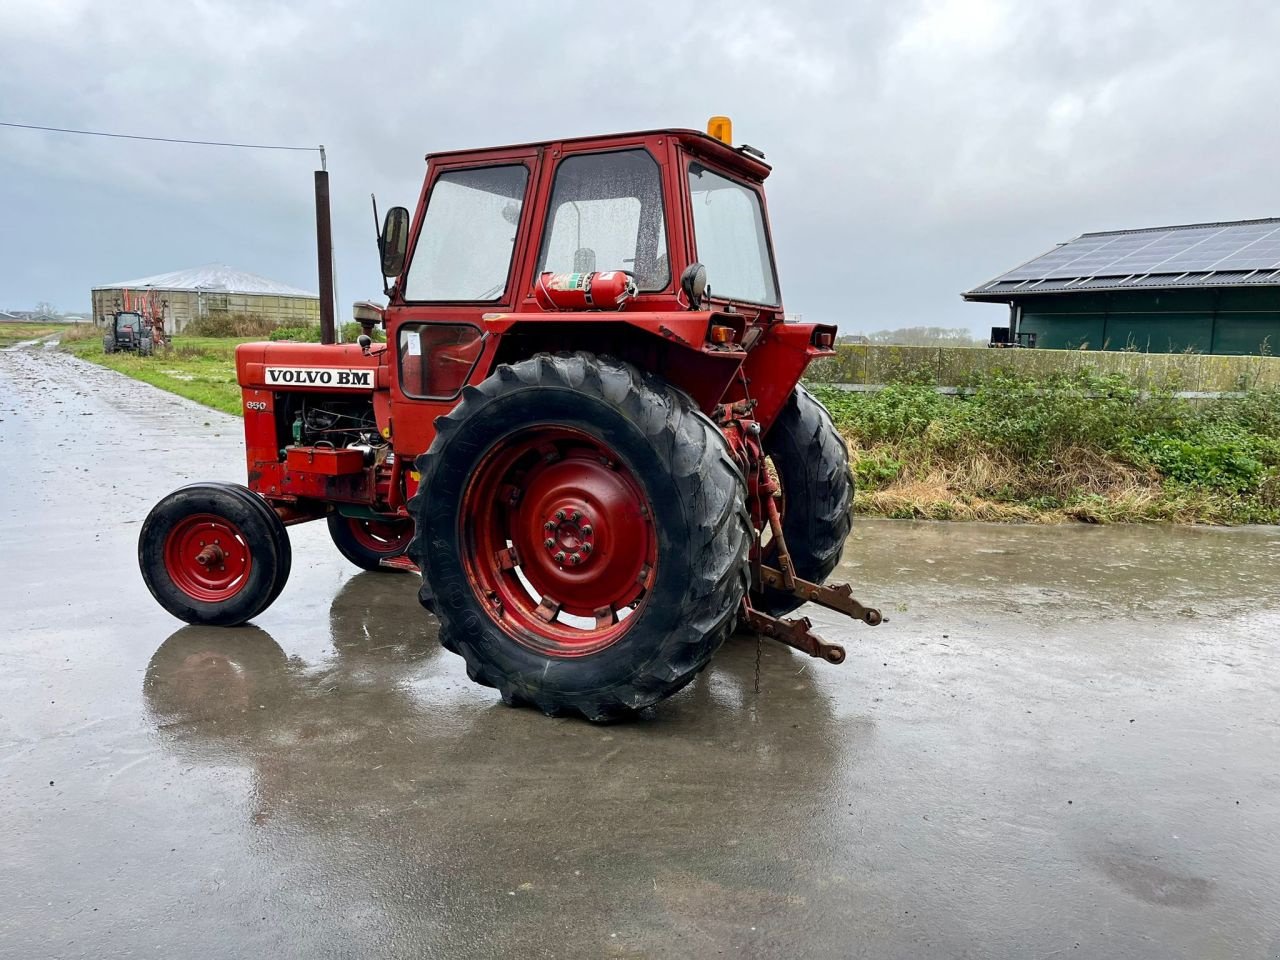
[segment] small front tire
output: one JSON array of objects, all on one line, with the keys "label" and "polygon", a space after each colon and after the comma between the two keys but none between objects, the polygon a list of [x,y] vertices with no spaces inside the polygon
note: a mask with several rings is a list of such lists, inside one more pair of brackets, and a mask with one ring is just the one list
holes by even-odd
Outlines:
[{"label": "small front tire", "polygon": [[290,570],[290,547],[281,522],[266,502],[249,491],[229,484],[203,483],[186,486],[161,499],[144,521],[139,539],[139,565],[147,587],[158,602],[173,615],[189,623],[220,626],[240,625],[258,615],[279,595]]}]

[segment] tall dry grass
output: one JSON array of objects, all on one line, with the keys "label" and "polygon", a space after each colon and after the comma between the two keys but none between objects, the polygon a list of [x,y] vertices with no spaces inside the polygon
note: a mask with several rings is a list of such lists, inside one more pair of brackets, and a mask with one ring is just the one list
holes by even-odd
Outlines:
[{"label": "tall dry grass", "polygon": [[1239,399],[1196,404],[1167,394],[1144,392],[1114,376],[1096,377],[1085,372],[1039,382],[1001,377],[977,381],[972,396],[942,396],[925,384],[896,384],[877,394],[858,394],[816,387],[848,441],[858,483],[857,508],[866,513],[898,517],[1055,523],[1073,521],[1102,523],[1152,521],[1225,523],[1280,522],[1280,393],[1255,393]]}]

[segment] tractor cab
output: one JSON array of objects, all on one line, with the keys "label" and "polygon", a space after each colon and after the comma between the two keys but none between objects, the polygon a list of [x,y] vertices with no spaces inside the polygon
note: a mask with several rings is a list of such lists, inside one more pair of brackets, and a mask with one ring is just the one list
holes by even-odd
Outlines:
[{"label": "tractor cab", "polygon": [[140,339],[143,323],[141,315],[134,312],[121,312],[116,314],[114,327],[116,335],[118,341],[129,341]]},{"label": "tractor cab", "polygon": [[[428,174],[414,218],[404,207],[389,210],[383,232],[384,269],[395,282],[390,290],[391,308],[450,304],[453,313],[466,304],[482,315],[495,305],[519,312],[554,312],[578,309],[689,310],[704,302],[734,306],[766,320],[779,319],[781,307],[762,187],[770,171],[760,152],[691,130],[665,130],[428,155]],[[629,283],[594,280],[588,289],[585,278],[595,274],[625,274]],[[556,287],[551,277],[578,277],[583,286]],[[693,304],[685,287],[695,279],[686,272],[700,266]]]}]

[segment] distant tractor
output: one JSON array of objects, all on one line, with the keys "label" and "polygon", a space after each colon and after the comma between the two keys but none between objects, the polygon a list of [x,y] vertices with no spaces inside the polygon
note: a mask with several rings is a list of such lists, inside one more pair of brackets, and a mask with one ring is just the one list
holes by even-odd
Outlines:
[{"label": "distant tractor", "polygon": [[150,326],[140,313],[132,311],[118,311],[113,314],[108,331],[104,336],[104,352],[108,354],[120,352],[132,352],[142,356],[152,355],[155,345]]},{"label": "distant tractor", "polygon": [[127,289],[122,291],[122,300],[117,300],[116,308],[108,322],[108,329],[103,341],[105,353],[132,352],[142,356],[150,356],[155,350],[167,348],[169,344],[164,331],[164,315],[167,302],[156,302],[153,291],[136,292]]},{"label": "distant tractor", "polygon": [[[162,606],[188,623],[236,625],[256,617],[280,595],[292,563],[287,525],[325,518],[341,553],[361,567],[420,571],[422,603],[438,618],[440,643],[463,658],[472,680],[498,689],[505,701],[603,721],[655,704],[689,683],[738,624],[835,664],[845,651],[813,634],[809,619],[786,617],[808,600],[876,625],[881,613],[856,601],[847,585],[822,585],[840,560],[851,525],[853,482],[846,448],[825,408],[798,383],[810,361],[834,354],[835,326],[784,321],[762,186],[770,170],[757,149],[732,146],[728,120],[715,117],[707,133],[670,129],[430,155],[416,216],[399,206],[388,211],[378,237],[389,305],[356,304],[355,318],[366,329],[357,344],[250,343],[236,350],[237,377],[242,386],[249,486],[200,482],[160,500],[142,526],[138,552],[144,580]],[[378,324],[388,331],[385,345],[368,336]]]}]

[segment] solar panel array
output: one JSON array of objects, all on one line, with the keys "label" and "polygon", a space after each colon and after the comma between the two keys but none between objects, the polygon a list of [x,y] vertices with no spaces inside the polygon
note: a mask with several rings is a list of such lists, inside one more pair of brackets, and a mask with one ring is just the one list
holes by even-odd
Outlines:
[{"label": "solar panel array", "polygon": [[1121,278],[1154,274],[1179,275],[1190,272],[1249,271],[1275,272],[1280,269],[1280,220],[1206,225],[1134,232],[1086,234],[998,278],[987,285],[1017,281],[1107,277]]}]

